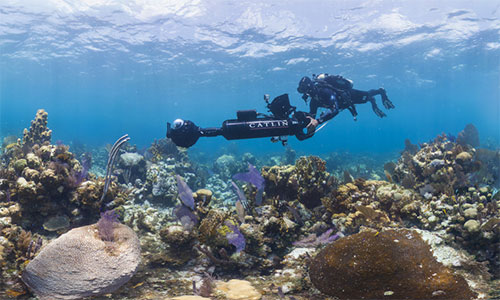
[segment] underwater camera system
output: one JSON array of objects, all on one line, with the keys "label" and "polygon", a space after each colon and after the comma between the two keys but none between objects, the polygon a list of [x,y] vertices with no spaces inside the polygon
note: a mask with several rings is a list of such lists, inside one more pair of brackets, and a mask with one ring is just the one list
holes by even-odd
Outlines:
[{"label": "underwater camera system", "polygon": [[290,105],[288,94],[284,94],[277,97],[269,104],[269,94],[263,96],[271,115],[267,115],[258,113],[254,110],[243,110],[237,111],[237,119],[225,120],[220,127],[201,128],[188,120],[177,119],[171,124],[167,122],[167,132],[166,136],[171,139],[178,146],[188,148],[195,144],[200,137],[207,137],[222,136],[228,140],[247,139],[253,138],[270,137],[272,142],[281,141],[283,145],[286,145],[288,136],[295,135],[298,140],[303,140],[313,136],[314,132],[308,133],[304,133],[304,129],[309,124],[308,113],[294,110],[297,109]]}]

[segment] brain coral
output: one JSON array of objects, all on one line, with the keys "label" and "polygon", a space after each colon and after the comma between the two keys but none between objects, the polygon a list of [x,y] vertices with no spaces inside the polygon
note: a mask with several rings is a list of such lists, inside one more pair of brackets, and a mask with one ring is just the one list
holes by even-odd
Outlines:
[{"label": "brain coral", "polygon": [[342,238],[329,245],[318,254],[311,262],[309,274],[312,282],[322,293],[344,299],[472,299],[476,294],[470,290],[466,281],[438,262],[433,256],[428,245],[423,241],[418,233],[410,230],[388,230],[378,233],[371,231],[366,231]]},{"label": "brain coral", "polygon": [[73,229],[53,241],[43,248],[39,254],[28,264],[23,273],[22,278],[24,282],[40,300],[60,300],[79,299],[90,296],[111,293],[127,282],[136,272],[141,258],[140,253],[140,242],[134,231],[125,225],[116,223],[113,231],[115,237],[112,242],[100,240],[96,224]]}]

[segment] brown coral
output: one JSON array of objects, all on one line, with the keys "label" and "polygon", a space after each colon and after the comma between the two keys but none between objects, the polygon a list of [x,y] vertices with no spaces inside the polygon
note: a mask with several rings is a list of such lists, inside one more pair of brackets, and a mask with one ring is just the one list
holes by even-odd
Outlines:
[{"label": "brown coral", "polygon": [[229,246],[226,238],[226,234],[230,230],[224,224],[225,220],[229,219],[229,214],[218,210],[211,209],[208,214],[201,222],[198,229],[199,233],[199,239],[201,243],[209,246],[220,247]]},{"label": "brown coral", "polygon": [[290,200],[298,200],[308,208],[313,208],[321,205],[321,197],[329,192],[335,185],[335,178],[326,171],[326,162],[315,156],[309,156],[305,157],[300,157],[296,162],[295,166],[283,166],[263,167],[262,176],[266,179],[266,197]]},{"label": "brown coral", "polygon": [[388,230],[383,232],[366,231],[340,239],[329,245],[318,254],[312,261],[310,267],[310,278],[315,287],[323,293],[343,299],[471,299],[475,296],[464,279],[445,267],[434,258],[429,247],[416,232],[409,230]]}]

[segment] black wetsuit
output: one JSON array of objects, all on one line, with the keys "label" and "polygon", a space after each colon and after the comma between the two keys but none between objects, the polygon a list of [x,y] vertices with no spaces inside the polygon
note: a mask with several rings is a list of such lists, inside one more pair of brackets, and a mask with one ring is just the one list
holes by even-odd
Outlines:
[{"label": "black wetsuit", "polygon": [[[310,114],[320,123],[322,123],[333,118],[339,113],[342,108],[346,108],[338,93],[332,89],[327,87],[321,87],[317,86],[310,94],[311,98],[310,107]],[[316,118],[317,111],[319,107],[325,108],[327,110],[322,113],[320,117]]]},{"label": "black wetsuit", "polygon": [[[310,113],[320,124],[331,119],[337,115],[342,110],[347,108],[356,119],[357,114],[355,104],[371,103],[373,111],[380,117],[386,117],[385,113],[380,110],[376,104],[374,96],[377,95],[382,95],[383,103],[386,108],[394,108],[394,105],[388,99],[384,89],[382,88],[374,90],[365,91],[353,89],[345,90],[336,89],[326,85],[315,82],[314,87],[309,93],[311,97],[310,108]],[[320,117],[316,119],[317,109],[320,107],[327,109],[322,113]]]}]

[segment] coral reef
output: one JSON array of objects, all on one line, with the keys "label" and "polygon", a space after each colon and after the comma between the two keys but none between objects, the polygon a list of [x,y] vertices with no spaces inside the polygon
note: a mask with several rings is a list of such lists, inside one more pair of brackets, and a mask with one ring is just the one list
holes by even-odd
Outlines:
[{"label": "coral reef", "polygon": [[[404,284],[378,290],[377,277],[365,278],[367,286],[354,289],[349,285],[342,293],[364,293],[379,298],[408,298],[401,293],[437,299],[455,296],[453,280],[464,283],[455,273],[464,277],[474,291],[463,291],[466,296],[476,293],[481,300],[489,288],[494,289],[500,268],[498,254],[500,232],[499,155],[499,150],[477,148],[470,128],[458,136],[466,142],[457,143],[451,135],[442,135],[430,142],[417,145],[405,140],[405,149],[396,160],[396,153],[376,155],[341,152],[329,154],[322,158],[315,156],[296,157],[297,153],[291,148],[264,157],[225,149],[212,153],[191,152],[178,148],[168,138],[155,141],[146,150],[125,142],[118,151],[109,191],[102,200],[108,153],[112,146],[92,148],[73,141],[71,150],[61,142],[51,146],[45,112],[40,112],[24,140],[11,136],[3,142],[0,165],[0,297],[30,298],[30,292],[20,279],[24,269],[27,278],[33,275],[29,263],[42,260],[48,251],[77,226],[95,223],[102,212],[100,221],[88,227],[106,255],[119,253],[120,220],[136,234],[141,247],[141,267],[130,281],[111,295],[93,296],[97,299],[188,299],[194,297],[221,299],[277,299],[316,300],[321,299],[345,282],[329,273],[325,289],[317,276],[307,274],[320,266],[309,258],[323,248],[348,248],[350,254],[358,251],[360,257],[370,256],[366,263],[377,263],[377,268],[365,269],[361,264],[346,266],[346,261],[336,260],[336,266],[351,267],[340,274],[354,276],[355,271],[411,271],[411,284],[401,275],[394,280],[381,274],[378,279]],[[415,260],[404,265],[391,257],[422,253],[421,268],[415,272]],[[433,254],[444,267],[429,258],[428,246],[421,243],[419,235],[431,246]],[[235,278],[248,289],[239,291],[231,284]],[[416,279],[432,271],[437,274],[421,281]],[[406,232],[400,228],[414,228]],[[411,286],[420,282],[424,286]],[[358,246],[349,243],[356,240]]]},{"label": "coral reef", "polygon": [[284,198],[290,200],[296,199],[308,208],[313,208],[321,205],[321,198],[336,186],[336,179],[326,172],[326,162],[315,156],[308,157],[300,157],[296,162],[295,166],[275,166],[263,168],[262,174],[266,181],[266,194],[268,198]]},{"label": "coral reef", "polygon": [[177,197],[178,190],[175,175],[181,175],[189,186],[196,188],[203,186],[204,181],[203,177],[197,175],[197,169],[187,160],[179,161],[173,158],[167,158],[167,159],[159,161],[155,163],[147,164],[144,184],[140,180],[141,193],[137,196],[140,201],[148,200],[164,206],[171,206],[174,204]]},{"label": "coral reef", "polygon": [[420,208],[422,204],[422,197],[416,192],[385,181],[364,180],[359,178],[353,182],[345,184],[340,186],[329,195],[322,198],[323,205],[331,215],[332,222],[343,232],[353,233],[358,232],[361,226],[371,227],[378,229],[389,226],[395,227],[405,224],[409,226],[415,225],[420,223],[419,218]]},{"label": "coral reef", "polygon": [[[9,192],[11,200],[20,203],[24,220],[29,228],[39,228],[49,218],[57,215],[71,217],[73,223],[78,224],[82,219],[92,216],[98,215],[100,205],[100,196],[102,192],[102,184],[99,180],[85,178],[83,174],[87,172],[66,146],[44,145],[40,147],[37,143],[32,147],[23,146],[23,150],[5,153],[7,156],[12,155],[2,177],[6,180],[6,188]],[[109,197],[116,197],[117,194],[112,186],[112,191]],[[17,148],[22,146],[17,145],[12,148]],[[41,215],[46,219],[40,218]]]},{"label": "coral reef", "polygon": [[160,232],[161,240],[166,244],[166,248],[163,252],[161,256],[161,263],[165,263],[174,266],[180,266],[197,256],[194,247],[196,240],[196,236],[195,232],[186,230],[181,226],[176,225],[172,225],[163,228]]},{"label": "coral reef", "polygon": [[[83,225],[88,219],[95,220],[99,213],[101,205],[100,197],[102,193],[103,182],[88,173],[89,163],[80,163],[70,151],[68,147],[62,144],[56,145],[50,145],[50,131],[46,128],[47,122],[47,113],[40,109],[29,131],[25,131],[23,143],[14,143],[3,153],[2,158],[5,163],[0,174],[0,178],[10,200],[19,203],[22,216],[22,226],[29,230],[41,228],[50,219],[56,216],[69,219],[71,226]],[[112,199],[117,203],[122,202],[126,195],[118,191],[116,186],[112,184],[110,193],[106,197],[105,201],[109,203]]]},{"label": "coral reef", "polygon": [[[499,277],[498,249],[500,245],[498,225],[491,226],[493,221],[499,218],[500,202],[494,197],[494,191],[492,187],[477,185],[494,180],[499,176],[491,174],[498,169],[498,157],[495,151],[472,148],[469,142],[464,145],[453,142],[445,135],[441,135],[430,143],[422,144],[420,150],[414,155],[404,152],[398,162],[391,177],[396,182],[409,189],[417,191],[424,198],[406,206],[404,213],[411,212],[411,222],[421,228],[438,230],[443,229],[450,233],[450,238],[477,256],[478,261],[486,261],[490,263],[490,270],[495,277]],[[463,132],[473,132],[472,137],[477,136],[469,125]]]},{"label": "coral reef", "polygon": [[446,136],[437,137],[433,143],[427,144],[423,144],[421,149],[413,156],[408,152],[403,153],[392,175],[393,180],[407,188],[412,188],[419,191],[423,196],[428,198],[440,194],[454,195],[456,190],[466,188],[470,183],[468,175],[478,171],[480,167],[480,163],[473,160],[475,149],[454,143],[446,139]]},{"label": "coral reef", "polygon": [[470,289],[466,281],[436,261],[431,252],[429,247],[420,237],[418,233],[410,230],[387,230],[382,232],[366,231],[342,238],[331,244],[321,251],[312,261],[310,267],[310,277],[314,286],[324,293],[342,299],[466,299],[473,299],[476,295]]}]

